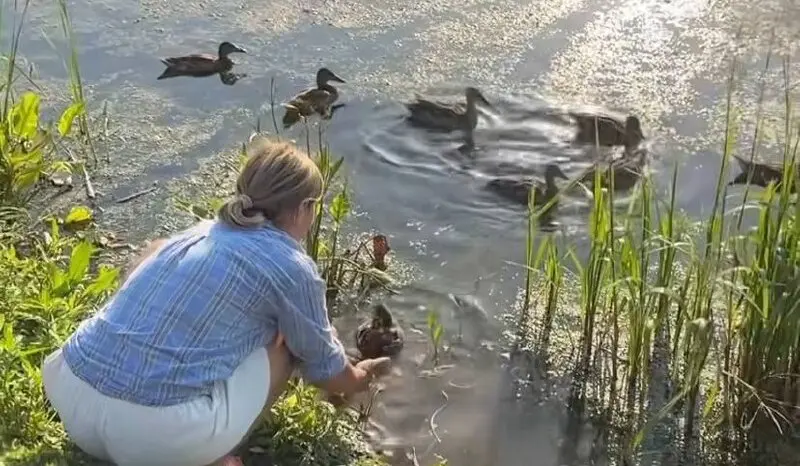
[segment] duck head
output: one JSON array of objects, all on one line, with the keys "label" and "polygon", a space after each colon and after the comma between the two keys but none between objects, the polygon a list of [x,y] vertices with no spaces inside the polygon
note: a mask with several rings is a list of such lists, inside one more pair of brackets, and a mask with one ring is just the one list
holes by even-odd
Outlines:
[{"label": "duck head", "polygon": [[479,102],[488,107],[493,109],[493,107],[477,88],[473,87],[467,87],[465,90],[465,94],[468,107],[470,107],[470,103],[473,102],[477,103]]},{"label": "duck head", "polygon": [[345,83],[345,81],[339,77],[334,73],[327,68],[323,67],[318,70],[316,77],[317,86],[321,86],[325,84],[330,81]]},{"label": "duck head", "polygon": [[555,179],[555,178],[559,178],[567,180],[569,179],[560,167],[560,166],[554,163],[549,163],[545,168],[545,179],[551,181]]},{"label": "duck head", "polygon": [[633,146],[638,145],[644,138],[643,132],[642,132],[640,120],[635,116],[631,115],[626,118],[625,123],[625,132],[628,144],[625,145]]},{"label": "duck head", "polygon": [[375,329],[390,329],[393,325],[393,319],[391,314],[387,307],[384,304],[380,303],[375,305],[373,309],[372,328]]},{"label": "duck head", "polygon": [[220,44],[218,49],[218,53],[219,57],[227,57],[231,53],[247,53],[245,49],[230,42],[226,41]]}]

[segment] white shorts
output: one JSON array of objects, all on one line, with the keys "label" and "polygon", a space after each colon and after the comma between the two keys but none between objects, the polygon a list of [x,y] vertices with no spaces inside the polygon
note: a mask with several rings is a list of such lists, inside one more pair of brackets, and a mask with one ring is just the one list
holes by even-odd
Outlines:
[{"label": "white shorts", "polygon": [[71,440],[85,452],[100,459],[120,465],[187,466],[206,466],[230,453],[243,439],[265,406],[270,385],[270,371],[266,348],[260,348],[245,359],[228,380],[217,382],[210,397],[203,397],[177,405],[162,407],[145,406],[105,396],[74,375],[58,349],[45,359],[42,372],[43,383],[46,396],[59,415]]}]

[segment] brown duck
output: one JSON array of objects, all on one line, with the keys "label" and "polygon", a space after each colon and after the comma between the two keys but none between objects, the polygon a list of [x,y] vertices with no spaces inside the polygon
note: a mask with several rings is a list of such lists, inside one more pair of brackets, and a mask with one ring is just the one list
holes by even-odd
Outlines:
[{"label": "brown duck", "polygon": [[477,103],[491,107],[491,105],[478,89],[473,87],[466,87],[465,92],[465,103],[445,103],[433,101],[417,97],[415,101],[406,104],[408,111],[407,121],[414,126],[423,127],[430,130],[439,131],[449,131],[462,130],[470,132],[476,127],[478,119]]},{"label": "brown duck", "polygon": [[373,314],[370,320],[363,323],[358,327],[356,334],[356,346],[362,359],[370,359],[388,356],[392,357],[398,354],[402,349],[404,345],[404,333],[402,329],[394,323],[392,315],[386,306],[382,304],[378,304],[373,307]]},{"label": "brown duck", "polygon": [[625,150],[622,156],[608,163],[596,163],[591,167],[585,171],[583,175],[579,177],[579,182],[593,189],[595,174],[598,170],[602,172],[602,188],[608,188],[611,184],[610,177],[613,177],[615,191],[629,190],[638,182],[642,175],[646,166],[648,157],[648,151],[644,148],[639,148],[635,150]]},{"label": "brown duck", "polygon": [[[728,185],[744,184],[748,184],[748,177],[752,170],[752,176],[751,183],[763,187],[767,187],[770,182],[774,182],[778,188],[783,178],[783,169],[782,164],[774,164],[751,161],[735,155],[733,155],[741,168],[742,172],[733,179]],[[796,167],[796,179],[789,189],[791,193],[797,192],[797,186],[800,182],[800,173]]]},{"label": "brown duck", "polygon": [[308,89],[299,93],[283,104],[286,109],[282,122],[285,130],[296,123],[302,118],[308,117],[316,113],[324,118],[329,119],[335,109],[332,108],[333,104],[339,97],[339,92],[335,87],[329,84],[330,81],[344,83],[346,82],[327,68],[323,67],[318,70],[316,76],[316,86]]},{"label": "brown duck", "polygon": [[623,119],[619,116],[610,114],[585,112],[570,112],[569,114],[576,122],[578,128],[575,137],[575,142],[587,144],[597,144],[603,146],[613,146],[620,145],[630,148],[637,146],[644,138],[640,121],[635,115],[629,115]]},{"label": "brown duck", "polygon": [[535,189],[534,204],[538,206],[546,204],[558,193],[559,189],[555,182],[555,178],[569,179],[559,166],[553,163],[546,165],[544,176],[545,180],[543,184],[540,180],[527,177],[521,178],[517,177],[499,178],[493,179],[487,183],[486,188],[493,191],[502,197],[523,205],[528,205],[529,198],[531,189]]},{"label": "brown duck", "polygon": [[219,44],[217,57],[212,54],[194,54],[186,56],[165,58],[160,61],[167,67],[164,71],[157,79],[160,80],[179,76],[202,77],[206,77],[219,73],[223,81],[227,83],[231,81],[235,82],[241,75],[233,75],[236,79],[231,79],[231,70],[234,64],[228,55],[232,53],[247,53],[243,48],[226,41]]}]

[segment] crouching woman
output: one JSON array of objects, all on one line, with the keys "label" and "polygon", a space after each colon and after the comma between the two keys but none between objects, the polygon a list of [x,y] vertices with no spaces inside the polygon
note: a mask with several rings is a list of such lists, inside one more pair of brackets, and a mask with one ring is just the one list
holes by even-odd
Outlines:
[{"label": "crouching woman", "polygon": [[194,466],[241,464],[232,453],[248,434],[264,408],[269,407],[283,391],[295,367],[306,380],[332,394],[347,396],[366,389],[372,377],[386,368],[387,358],[350,364],[328,318],[325,302],[325,284],[301,243],[313,223],[322,188],[322,176],[311,159],[290,143],[256,139],[249,149],[250,157],[237,180],[236,195],[221,208],[216,220],[201,223],[170,238],[155,241],[117,291],[98,313],[85,320],[60,348],[47,357],[42,368],[45,393],[73,442],[88,454],[121,465],[167,465]]}]

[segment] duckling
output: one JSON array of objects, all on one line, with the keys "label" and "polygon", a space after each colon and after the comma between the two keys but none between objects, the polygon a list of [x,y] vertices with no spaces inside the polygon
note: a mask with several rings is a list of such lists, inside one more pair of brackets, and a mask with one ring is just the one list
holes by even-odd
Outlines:
[{"label": "duckling", "polygon": [[417,97],[416,101],[405,104],[410,113],[406,118],[411,125],[425,128],[429,130],[447,132],[457,130],[463,130],[469,132],[476,127],[478,116],[477,103],[479,102],[491,108],[492,106],[477,88],[467,87],[465,91],[466,103],[456,103],[450,104],[428,100]]},{"label": "duckling", "polygon": [[[748,180],[749,172],[752,171],[752,176],[751,183],[763,187],[767,187],[770,182],[774,182],[778,187],[783,179],[783,169],[782,164],[767,163],[751,161],[733,154],[741,169],[743,171],[733,179],[728,185],[743,184],[747,184]],[[800,184],[800,171],[796,168],[796,180],[790,187],[790,192],[794,194],[797,190],[797,185]]]},{"label": "duckling", "polygon": [[516,177],[512,178],[497,178],[493,179],[487,183],[486,187],[494,191],[501,196],[523,205],[528,205],[530,190],[535,188],[534,204],[538,206],[546,204],[558,193],[559,189],[555,182],[555,178],[569,179],[557,164],[551,163],[546,166],[544,175],[545,179],[544,185],[540,181],[529,177],[521,178]]},{"label": "duckling", "polygon": [[229,54],[234,53],[247,53],[245,49],[230,42],[225,41],[219,44],[217,57],[210,54],[194,54],[186,56],[176,57],[172,57],[161,59],[162,63],[167,67],[161,75],[157,78],[158,80],[170,78],[178,76],[207,77],[217,73],[224,74],[228,72],[232,69],[234,62],[229,58]]},{"label": "duckling", "polygon": [[393,318],[388,308],[383,304],[379,304],[374,305],[372,318],[359,326],[356,333],[356,346],[360,354],[362,359],[372,359],[387,356],[391,357],[397,355],[403,348],[405,339],[404,332],[401,328],[394,323]]},{"label": "duckling", "polygon": [[627,148],[635,148],[644,138],[640,121],[635,115],[629,115],[623,120],[617,115],[582,112],[569,112],[570,116],[576,120],[578,128],[575,137],[575,142],[587,144],[597,144],[603,146],[610,146],[621,145]]},{"label": "duckling", "polygon": [[342,83],[346,82],[326,67],[322,67],[317,71],[316,78],[316,86],[308,89],[299,93],[283,104],[286,110],[282,121],[285,129],[289,128],[301,119],[316,113],[328,120],[332,115],[331,105],[339,98],[339,93],[337,89],[328,83],[331,81]]},{"label": "duckling", "polygon": [[[621,157],[608,163],[602,175],[602,187],[607,188],[611,185],[610,177],[613,176],[614,180],[614,191],[630,190],[640,179],[647,161],[647,149],[641,148],[633,151],[625,150]],[[599,168],[600,163],[595,163],[593,167],[589,168],[578,180],[583,185],[593,188],[595,175]]]}]

